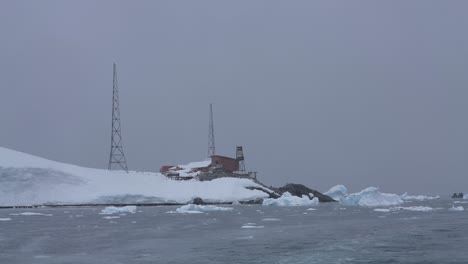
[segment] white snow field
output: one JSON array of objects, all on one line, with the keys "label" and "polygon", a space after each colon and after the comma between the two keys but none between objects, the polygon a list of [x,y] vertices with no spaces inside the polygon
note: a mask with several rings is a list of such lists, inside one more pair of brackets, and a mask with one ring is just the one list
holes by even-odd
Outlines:
[{"label": "white snow field", "polygon": [[289,193],[290,192],[284,192],[282,196],[276,199],[264,199],[263,201],[263,205],[266,206],[311,206],[318,205],[319,201],[317,197],[310,199],[308,196],[304,195],[301,197],[294,196]]},{"label": "white snow field", "polygon": [[172,180],[159,173],[112,171],[82,167],[53,161],[16,151],[0,147],[0,206],[22,206],[52,204],[117,204],[140,203],[187,203],[197,196],[208,202],[223,202],[244,201],[268,197],[267,193],[257,190],[251,190],[246,187],[265,188],[249,179],[223,178],[203,182],[195,180],[181,181]]}]

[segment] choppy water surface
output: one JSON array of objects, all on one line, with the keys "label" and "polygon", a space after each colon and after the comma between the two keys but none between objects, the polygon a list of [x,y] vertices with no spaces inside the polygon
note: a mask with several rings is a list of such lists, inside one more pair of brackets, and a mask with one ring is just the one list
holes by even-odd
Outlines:
[{"label": "choppy water surface", "polygon": [[[166,212],[174,211],[176,207],[139,207],[135,214],[105,216],[99,214],[102,208],[64,208],[8,209],[0,210],[0,255],[0,263],[468,263],[468,211],[454,212],[448,210],[454,202],[449,199],[441,199],[433,201],[406,203],[402,206],[422,205],[434,208],[432,212],[418,212],[402,210],[389,212],[377,212],[372,209],[357,207],[343,207],[338,204],[321,204],[312,210],[307,207],[294,207],[234,206],[232,211],[212,212],[200,214],[179,214]],[[42,213],[46,215],[16,215],[24,212]],[[468,209],[468,204],[456,204],[461,205]]]}]

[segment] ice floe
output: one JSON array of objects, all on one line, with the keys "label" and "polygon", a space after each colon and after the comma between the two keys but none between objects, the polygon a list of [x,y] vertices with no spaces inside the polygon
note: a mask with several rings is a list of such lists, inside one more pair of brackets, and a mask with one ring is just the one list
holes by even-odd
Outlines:
[{"label": "ice floe", "polygon": [[203,205],[187,204],[176,209],[174,213],[181,213],[194,214],[206,212],[219,211],[229,211],[233,210],[233,208],[227,207],[220,207],[212,205]]},{"label": "ice floe", "polygon": [[414,206],[404,207],[398,206],[400,207],[382,208],[378,208],[374,209],[374,211],[379,212],[390,212],[404,210],[408,211],[425,212],[430,212],[434,210],[432,207],[424,206]]},{"label": "ice floe", "polygon": [[51,214],[47,214],[32,212],[24,212],[22,213],[17,213],[11,214],[9,215],[18,216],[54,216]]},{"label": "ice floe", "polygon": [[263,205],[266,206],[314,206],[319,204],[319,201],[317,197],[310,199],[308,196],[304,195],[301,197],[294,196],[289,193],[290,192],[284,192],[282,196],[276,199],[271,198],[265,199],[263,201]]},{"label": "ice floe", "polygon": [[126,206],[122,207],[108,206],[110,207],[106,207],[99,213],[105,215],[113,214],[132,213],[136,213],[137,206]]},{"label": "ice floe", "polygon": [[447,210],[452,211],[464,211],[464,207],[462,206],[456,206],[452,205],[452,207]]},{"label": "ice floe", "polygon": [[13,219],[9,218],[0,218],[0,221],[10,221]]},{"label": "ice floe", "polygon": [[118,216],[106,216],[101,218],[108,219],[117,219],[121,217]]},{"label": "ice floe", "polygon": [[409,195],[406,193],[405,193],[401,195],[401,198],[404,200],[413,200],[422,201],[438,199],[441,197],[439,196],[434,196],[416,195]]},{"label": "ice floe", "polygon": [[263,228],[265,227],[263,226],[257,226],[256,223],[247,223],[243,225],[242,224],[241,228],[248,229]]}]

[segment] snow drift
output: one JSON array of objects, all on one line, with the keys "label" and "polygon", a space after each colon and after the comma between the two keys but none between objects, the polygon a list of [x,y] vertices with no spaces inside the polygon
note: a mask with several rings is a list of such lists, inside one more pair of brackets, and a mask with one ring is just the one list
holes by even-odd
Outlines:
[{"label": "snow drift", "polygon": [[284,192],[282,196],[276,199],[264,199],[263,201],[263,205],[266,206],[309,206],[318,205],[319,201],[317,197],[313,197],[311,200],[308,196],[304,195],[301,197],[294,196],[289,193],[290,192]]},{"label": "snow drift", "polygon": [[96,203],[105,204],[134,203],[187,203],[197,196],[208,202],[223,202],[244,201],[268,197],[268,193],[258,190],[266,188],[248,179],[223,178],[202,182],[196,180],[182,181],[174,181],[159,173],[129,172],[86,168],[57,162],[0,147],[0,206],[19,206],[51,204],[92,204]]}]

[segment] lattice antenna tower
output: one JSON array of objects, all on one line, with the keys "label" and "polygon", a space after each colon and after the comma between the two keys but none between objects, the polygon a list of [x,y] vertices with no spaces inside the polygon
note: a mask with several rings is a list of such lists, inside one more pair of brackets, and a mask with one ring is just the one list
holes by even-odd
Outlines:
[{"label": "lattice antenna tower", "polygon": [[118,90],[117,75],[116,65],[114,62],[113,67],[113,92],[112,115],[112,125],[111,144],[111,148],[109,161],[108,168],[110,170],[125,170],[128,174],[128,169],[126,159],[124,153],[122,144],[121,125],[120,117],[119,98]]},{"label": "lattice antenna tower", "polygon": [[213,109],[212,104],[210,104],[209,121],[209,126],[208,145],[208,157],[215,155],[215,143],[214,128]]},{"label": "lattice antenna tower", "polygon": [[244,172],[246,171],[245,166],[245,160],[243,152],[243,147],[241,146],[237,146],[236,151],[236,159],[239,163],[239,172]]}]

